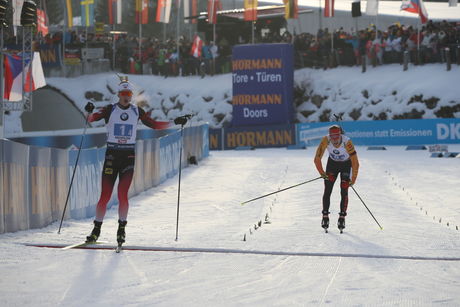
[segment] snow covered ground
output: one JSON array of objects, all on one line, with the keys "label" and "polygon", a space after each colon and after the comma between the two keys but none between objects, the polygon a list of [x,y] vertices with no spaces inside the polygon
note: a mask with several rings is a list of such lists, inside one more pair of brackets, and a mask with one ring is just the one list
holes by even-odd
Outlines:
[{"label": "snow covered ground", "polygon": [[[0,306],[321,306],[457,306],[460,299],[460,231],[455,228],[460,225],[458,177],[460,170],[460,158],[430,158],[428,151],[406,151],[401,147],[391,147],[384,151],[367,151],[365,147],[357,147],[361,168],[355,188],[382,226],[381,230],[351,189],[347,225],[343,235],[334,227],[338,211],[339,193],[336,185],[332,199],[330,232],[326,235],[320,226],[323,183],[319,180],[240,206],[241,202],[318,176],[313,164],[314,147],[303,150],[269,149],[250,151],[215,151],[197,167],[189,167],[182,172],[179,240],[175,241],[177,186],[177,177],[132,199],[127,229],[127,245],[174,248],[202,248],[202,252],[127,251],[117,254],[110,250],[66,250],[29,247],[23,243],[57,243],[72,244],[80,241],[91,231],[91,219],[65,221],[61,234],[57,235],[58,223],[42,229],[0,235]],[[115,208],[107,212],[100,239],[114,244],[117,217]],[[253,226],[267,217],[270,222],[255,230]],[[460,145],[449,146],[450,151],[460,151]],[[229,249],[227,253],[217,253],[218,249]]]}]

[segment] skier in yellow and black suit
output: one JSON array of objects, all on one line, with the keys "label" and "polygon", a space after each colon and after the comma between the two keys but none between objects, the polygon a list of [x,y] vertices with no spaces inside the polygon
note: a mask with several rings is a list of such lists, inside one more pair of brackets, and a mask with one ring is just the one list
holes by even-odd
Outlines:
[{"label": "skier in yellow and black suit", "polygon": [[[315,165],[319,173],[324,179],[325,187],[322,201],[323,209],[322,227],[327,231],[329,224],[329,216],[330,198],[335,182],[340,172],[341,185],[341,195],[340,210],[338,222],[338,228],[342,231],[345,227],[345,216],[347,215],[348,197],[348,188],[356,182],[359,167],[359,163],[355,149],[351,139],[344,135],[340,126],[334,125],[329,128],[329,134],[323,137],[317,149],[314,160]],[[324,171],[321,160],[326,148],[329,153],[328,163],[327,161],[326,171]],[[350,177],[350,172],[352,169],[351,180]]]}]

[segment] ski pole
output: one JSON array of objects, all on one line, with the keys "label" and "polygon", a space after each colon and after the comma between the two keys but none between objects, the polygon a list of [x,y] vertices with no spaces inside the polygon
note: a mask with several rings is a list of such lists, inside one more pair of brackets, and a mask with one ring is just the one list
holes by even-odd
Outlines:
[{"label": "ski pole", "polygon": [[241,203],[241,205],[243,205],[250,202],[266,197],[283,191],[299,186],[305,184],[322,178],[321,176],[298,184],[297,184],[280,190],[263,195],[246,201]]},{"label": "ski pole", "polygon": [[353,186],[351,186],[351,187],[355,193],[361,201],[368,211],[373,218],[380,228],[382,231],[383,229],[383,228],[376,219],[372,213],[366,205],[365,203],[357,192]]},{"label": "ski pole", "polygon": [[176,234],[175,241],[179,240],[178,239],[178,235],[179,217],[179,212],[180,198],[180,194],[181,174],[182,155],[183,139],[183,124],[181,127],[181,133],[180,137],[181,143],[180,148],[179,163],[179,167],[178,186],[177,207],[176,227]]},{"label": "ski pole", "polygon": [[83,133],[81,139],[75,164],[68,191],[65,204],[62,215],[58,232],[59,235],[60,233],[60,232],[65,214],[71,190],[79,159],[81,150],[82,148],[83,142],[86,132],[88,124],[88,121],[89,113],[87,117],[86,115],[85,125]]}]

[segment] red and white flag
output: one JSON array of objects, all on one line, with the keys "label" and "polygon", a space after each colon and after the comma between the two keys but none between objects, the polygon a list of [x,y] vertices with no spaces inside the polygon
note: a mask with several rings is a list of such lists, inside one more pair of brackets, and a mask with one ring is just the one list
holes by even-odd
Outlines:
[{"label": "red and white flag", "polygon": [[109,24],[121,24],[122,22],[122,0],[108,0],[108,8],[109,20]]},{"label": "red and white flag", "polygon": [[199,0],[184,0],[184,22],[187,23],[197,24],[197,19],[195,18],[189,19],[189,17],[198,15],[197,10],[197,1]]},{"label": "red and white flag", "polygon": [[199,36],[197,35],[195,35],[192,46],[191,51],[191,55],[196,58],[200,58],[202,53],[202,50],[203,42]]},{"label": "red and white flag", "polygon": [[208,23],[211,24],[216,24],[217,22],[217,12],[220,8],[220,1],[218,0],[208,0]]},{"label": "red and white flag", "polygon": [[171,0],[158,0],[157,12],[156,17],[156,22],[169,23],[170,19],[171,11],[171,4],[172,6]]},{"label": "red and white flag", "polygon": [[423,0],[404,0],[402,1],[401,10],[404,10],[413,13],[418,14],[422,23],[423,24],[427,22],[428,20],[428,14],[423,2]]},{"label": "red and white flag", "polygon": [[47,17],[44,10],[38,9],[37,10],[37,32],[41,32],[43,36],[46,36],[48,34]]},{"label": "red and white flag", "polygon": [[334,17],[334,0],[325,0],[324,17]]}]

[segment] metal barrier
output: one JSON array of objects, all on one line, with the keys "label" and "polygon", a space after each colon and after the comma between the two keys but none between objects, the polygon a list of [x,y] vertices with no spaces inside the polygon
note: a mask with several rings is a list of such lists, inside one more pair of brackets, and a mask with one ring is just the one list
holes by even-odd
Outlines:
[{"label": "metal barrier", "polygon": [[[0,164],[0,233],[4,233],[43,227],[58,220],[61,216],[76,157],[77,150],[72,150],[31,146],[4,139],[0,139],[0,146],[1,157]],[[138,140],[136,144],[136,155],[135,174],[129,192],[130,197],[138,194],[177,174],[179,162],[179,145],[183,140],[183,147],[182,166],[188,166],[188,157],[193,155],[198,161],[208,156],[209,151],[208,124],[185,128],[182,141],[180,137],[180,130],[159,138]],[[105,148],[93,148],[91,149],[82,149],[69,200],[69,209],[66,214],[66,218],[80,219],[94,216],[96,204],[100,195],[101,170],[105,155]],[[107,207],[117,205],[117,196],[115,191]]]}]

